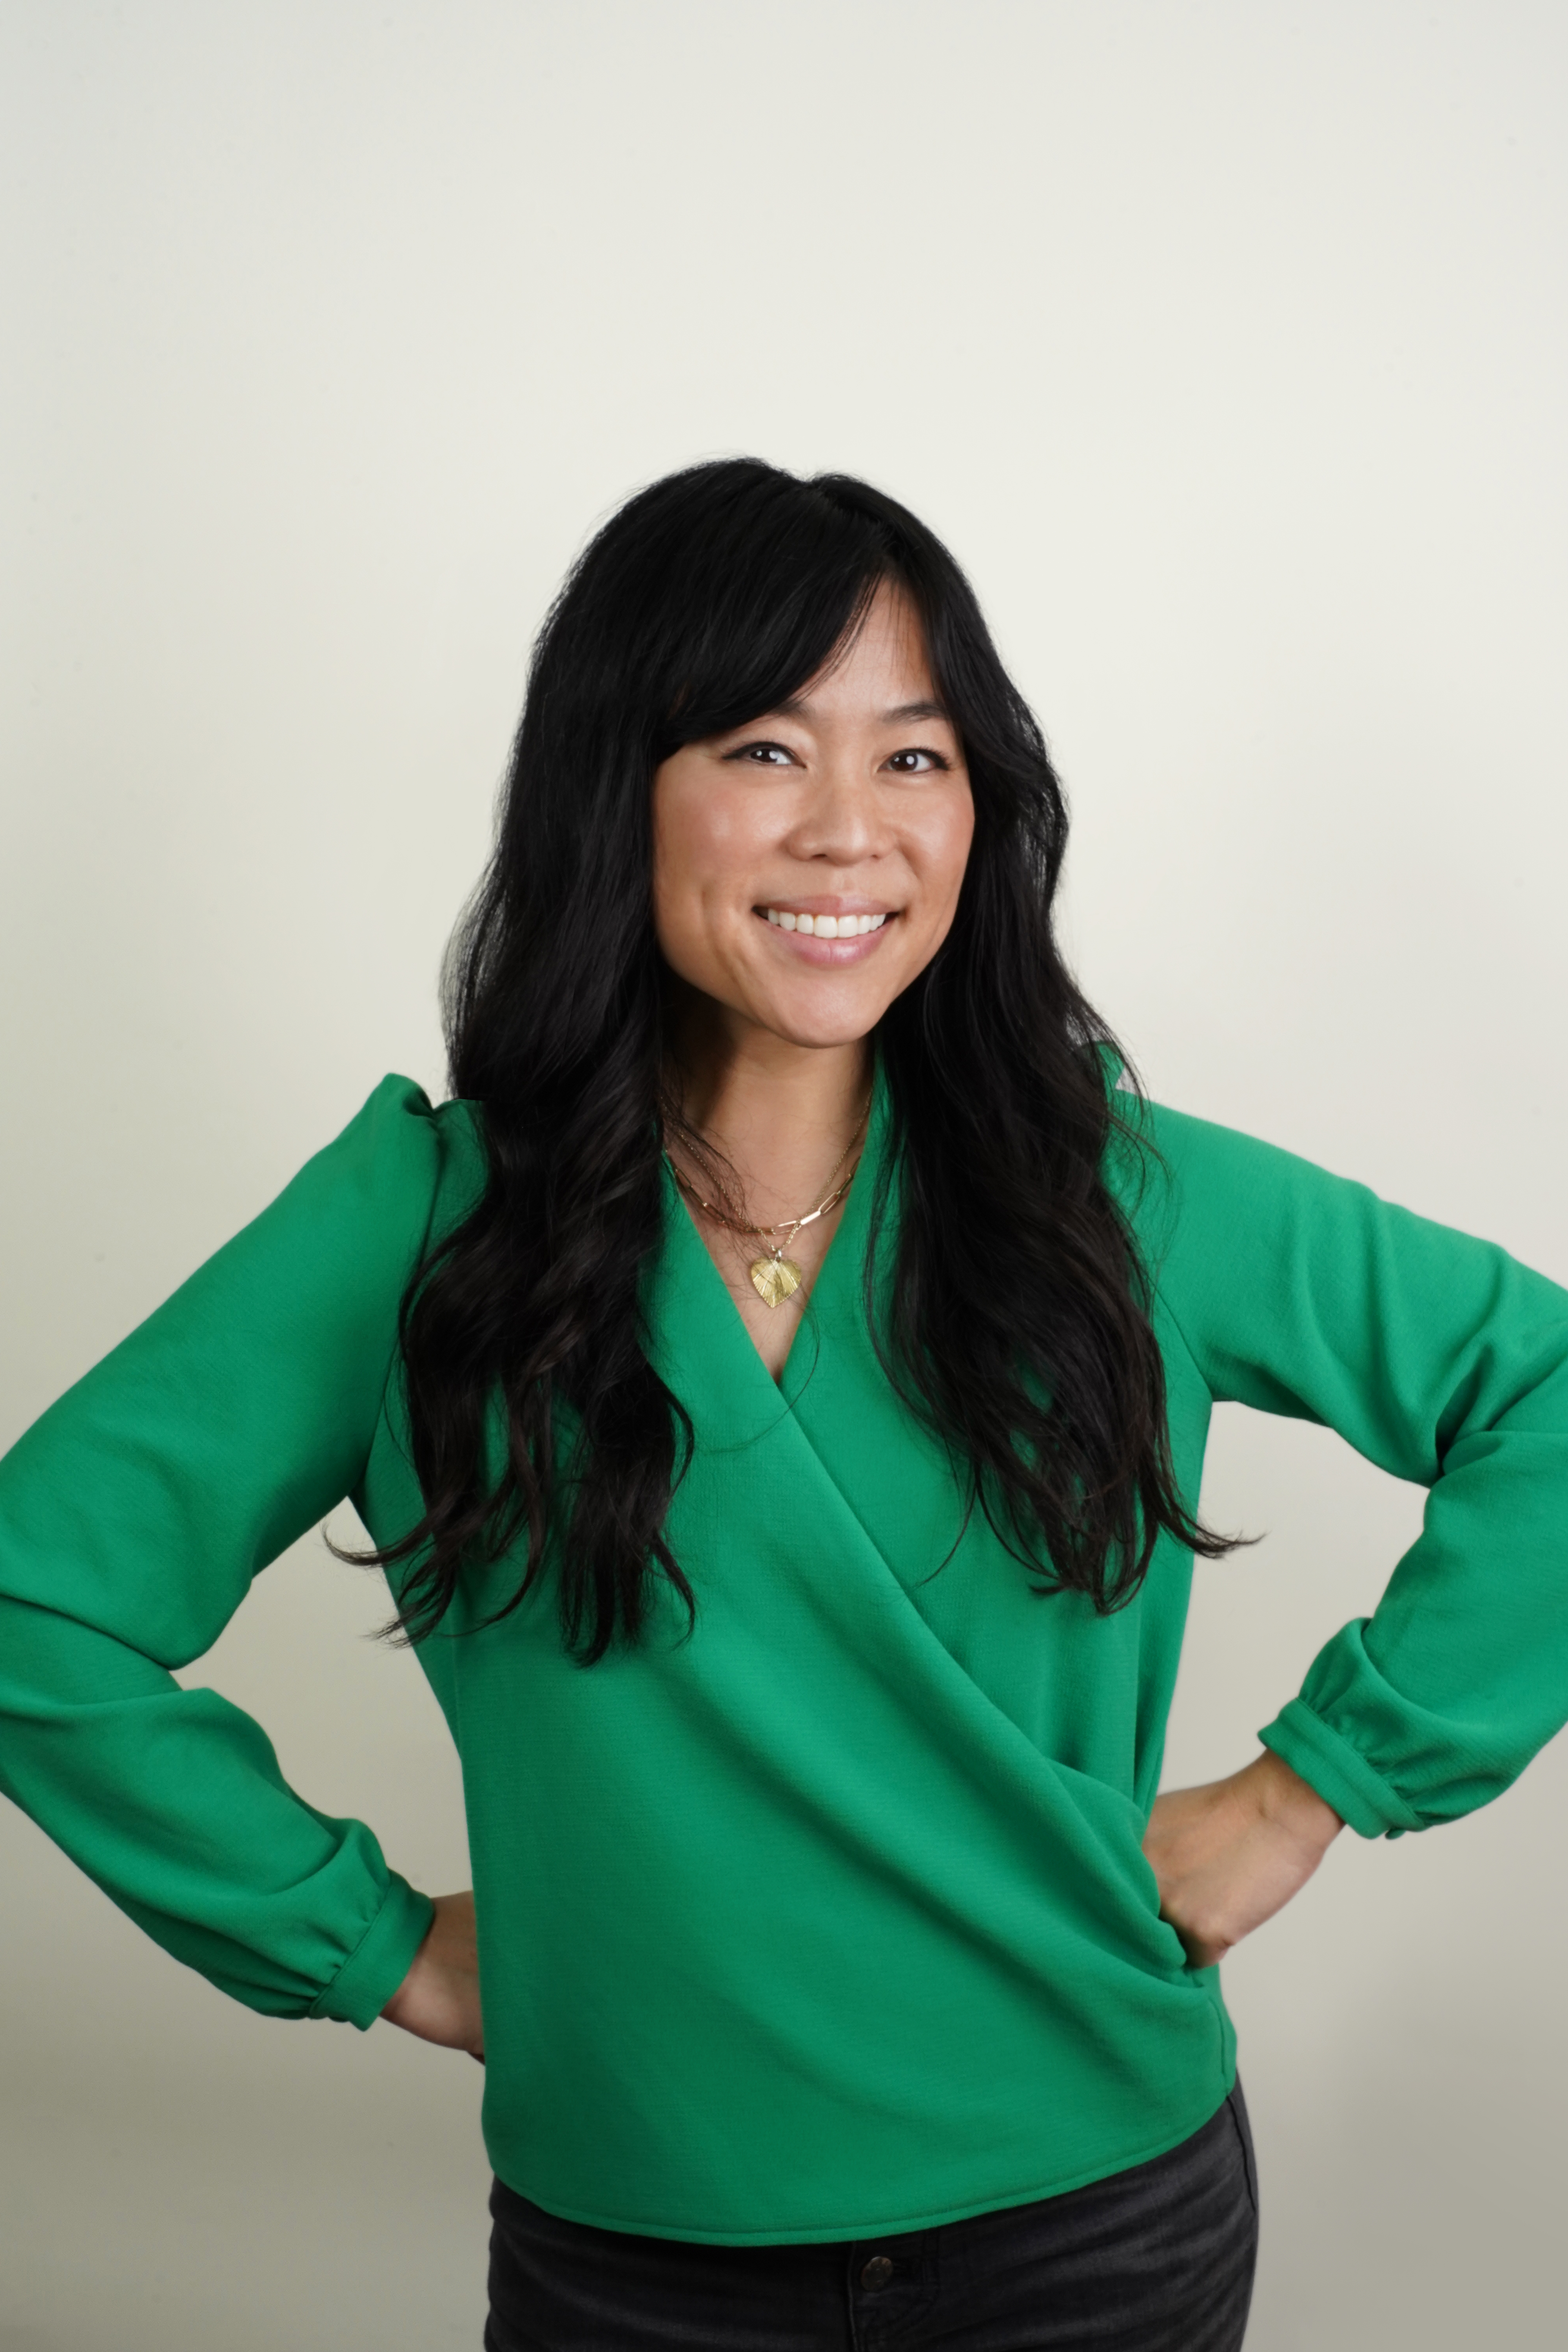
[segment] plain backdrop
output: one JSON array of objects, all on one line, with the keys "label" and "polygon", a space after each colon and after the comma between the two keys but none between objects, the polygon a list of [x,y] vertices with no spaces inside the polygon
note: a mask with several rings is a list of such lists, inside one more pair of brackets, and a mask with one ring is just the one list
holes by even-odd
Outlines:
[{"label": "plain backdrop", "polygon": [[[674,465],[721,452],[866,473],[925,515],[965,562],[1066,774],[1076,818],[1066,924],[1081,976],[1163,1099],[1270,1138],[1568,1278],[1563,1086],[1568,19],[1558,0],[726,0],[7,1],[0,14],[5,407],[0,1440],[7,1441],[282,1185],[390,1068],[443,1088],[434,988],[444,937],[480,865],[531,635],[574,551],[626,491]],[[0,1810],[0,2352],[426,2352],[479,2342],[487,2224],[477,2068],[397,2033],[259,2020],[163,1956],[10,1808]],[[1562,2342],[1565,1746],[1559,1742],[1495,1808],[1427,1837],[1337,1844],[1318,1881],[1227,1967],[1267,2201],[1251,2352],[1541,2352]],[[1340,1622],[1372,1607],[1422,1502],[1323,1433],[1223,1412],[1203,1506],[1266,1540],[1200,1575],[1167,1778],[1229,1771]],[[433,1891],[468,1881],[457,1764],[415,1661],[375,1644],[385,1590],[310,1540],[269,1570],[213,1654],[192,1671],[259,1715],[302,1793],[374,1823],[394,1864]]]}]

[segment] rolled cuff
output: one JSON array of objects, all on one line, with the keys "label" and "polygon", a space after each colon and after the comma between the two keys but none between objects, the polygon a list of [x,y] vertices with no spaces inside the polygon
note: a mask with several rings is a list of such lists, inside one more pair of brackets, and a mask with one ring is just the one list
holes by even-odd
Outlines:
[{"label": "rolled cuff", "polygon": [[329,2018],[351,2023],[363,2032],[368,2030],[401,1985],[435,1916],[431,1898],[416,1891],[396,1873],[390,1873],[386,1900],[334,1979],[305,2012],[310,2018]]},{"label": "rolled cuff", "polygon": [[1330,1727],[1302,1698],[1290,1700],[1277,1717],[1258,1735],[1263,1742],[1316,1790],[1354,1832],[1365,1838],[1395,1835],[1425,1827],[1424,1820],[1384,1779],[1355,1748]]}]

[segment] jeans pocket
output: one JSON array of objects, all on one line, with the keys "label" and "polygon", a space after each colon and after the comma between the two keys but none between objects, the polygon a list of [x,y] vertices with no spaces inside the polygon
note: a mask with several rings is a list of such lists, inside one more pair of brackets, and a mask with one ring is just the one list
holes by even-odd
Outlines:
[{"label": "jeans pocket", "polygon": [[1238,2077],[1226,2102],[1241,2150],[1247,2192],[1255,2219],[1258,2217],[1259,2202],[1255,2150],[1246,2103]]}]

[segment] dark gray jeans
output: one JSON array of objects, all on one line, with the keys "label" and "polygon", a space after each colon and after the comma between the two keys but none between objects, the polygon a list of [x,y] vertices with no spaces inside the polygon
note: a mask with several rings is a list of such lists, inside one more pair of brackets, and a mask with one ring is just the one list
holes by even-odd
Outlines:
[{"label": "dark gray jeans", "polygon": [[495,2181],[486,2352],[1238,2352],[1245,2335],[1258,2242],[1257,2185],[1251,2137],[1239,2085],[1206,2126],[1173,2152],[1074,2191],[945,2225],[851,2242],[725,2247],[616,2232],[559,2220]]}]

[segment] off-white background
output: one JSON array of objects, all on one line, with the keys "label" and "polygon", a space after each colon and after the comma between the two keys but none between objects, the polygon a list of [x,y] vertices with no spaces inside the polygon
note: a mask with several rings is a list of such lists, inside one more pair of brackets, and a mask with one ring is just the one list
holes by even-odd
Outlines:
[{"label": "off-white background", "polygon": [[[1077,811],[1068,925],[1083,976],[1163,1097],[1289,1145],[1568,1278],[1563,1220],[1565,149],[1568,22],[1556,0],[258,0],[223,6],[8,0],[1,59],[5,381],[0,1439],[8,1439],[268,1198],[392,1067],[440,1087],[433,983],[443,937],[479,864],[530,638],[565,562],[614,501],[672,464],[730,450],[864,471],[926,514],[968,564],[1064,768]],[[486,2223],[477,2068],[394,2032],[262,2021],[161,1956],[16,1813],[1,1818],[0,2352],[418,2352],[479,2344]],[[1252,2352],[1540,2352],[1561,2342],[1565,1752],[1553,1748],[1499,1807],[1431,1837],[1336,1846],[1319,1881],[1227,1969],[1268,2199]],[[1322,1433],[1223,1413],[1205,1507],[1268,1538],[1234,1564],[1203,1570],[1172,1742],[1172,1779],[1231,1769],[1332,1628],[1373,1602],[1420,1505]],[[258,1713],[312,1801],[372,1820],[396,1865],[437,1890],[466,1883],[457,1768],[415,1664],[372,1643],[384,1593],[310,1542],[270,1571],[214,1655],[195,1670]]]}]

